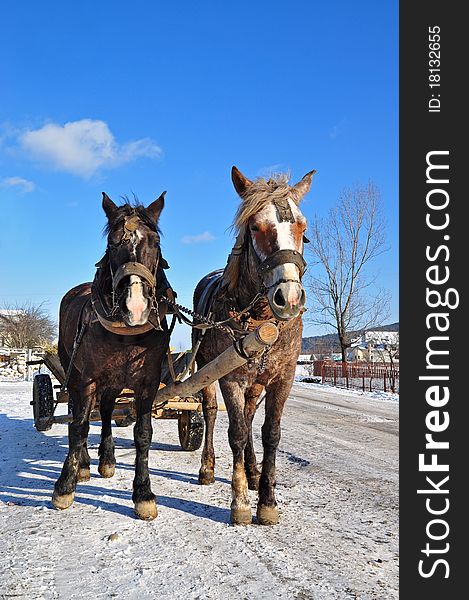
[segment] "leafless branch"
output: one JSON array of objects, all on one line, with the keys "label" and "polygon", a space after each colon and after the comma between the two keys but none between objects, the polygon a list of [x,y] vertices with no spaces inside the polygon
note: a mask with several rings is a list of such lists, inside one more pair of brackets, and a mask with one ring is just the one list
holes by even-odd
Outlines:
[{"label": "leafless branch", "polygon": [[49,343],[54,339],[56,332],[56,325],[47,312],[42,304],[36,305],[29,303],[11,305],[2,307],[2,312],[0,312],[0,338],[5,346],[13,348],[32,348]]},{"label": "leafless branch", "polygon": [[376,276],[368,272],[367,265],[386,250],[386,224],[384,220],[379,191],[371,181],[366,185],[343,190],[336,205],[331,209],[327,218],[316,220],[312,227],[312,239],[309,251],[314,274],[310,276],[309,289],[312,302],[310,321],[316,324],[326,325],[333,328],[337,331],[342,351],[342,357],[345,362],[346,349],[350,344],[350,334],[379,325],[389,317],[389,292],[382,290],[374,290]]}]

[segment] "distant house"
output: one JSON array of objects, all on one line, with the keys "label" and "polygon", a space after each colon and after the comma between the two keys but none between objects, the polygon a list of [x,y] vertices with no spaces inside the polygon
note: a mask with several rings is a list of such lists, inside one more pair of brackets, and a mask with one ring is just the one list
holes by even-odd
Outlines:
[{"label": "distant house", "polygon": [[383,362],[391,362],[391,360],[398,360],[399,337],[399,333],[394,331],[367,331],[358,337],[353,339],[346,358],[350,361]]}]

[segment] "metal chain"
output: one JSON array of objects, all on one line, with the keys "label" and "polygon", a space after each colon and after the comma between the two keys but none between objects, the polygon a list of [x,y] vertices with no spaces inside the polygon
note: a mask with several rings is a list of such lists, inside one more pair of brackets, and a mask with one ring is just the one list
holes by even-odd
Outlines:
[{"label": "metal chain", "polygon": [[[211,319],[200,314],[171,300],[165,296],[160,297],[160,302],[164,302],[176,310],[187,314],[198,321],[209,326],[209,328],[217,329],[226,333],[234,340],[237,339],[235,334],[244,337],[247,333],[234,330],[230,327],[226,326],[219,322],[216,322]],[[197,324],[184,321],[192,327],[197,327]]]},{"label": "metal chain", "polygon": [[[209,326],[209,328],[217,329],[226,333],[235,341],[237,341],[236,334],[240,337],[248,336],[248,331],[244,331],[242,332],[223,325],[226,321],[217,322],[175,302],[164,296],[159,300],[166,303],[170,306],[178,311],[183,312],[189,315],[193,318]],[[252,366],[253,365],[258,364],[257,371],[259,375],[265,371],[267,364],[267,355],[272,346],[268,346],[263,349],[262,355],[258,358],[252,358],[248,360],[248,365]],[[227,321],[234,320],[240,317],[251,307],[255,304],[261,295],[257,294],[256,296],[247,308],[230,317]],[[186,323],[192,327],[196,327],[198,325],[185,320]]]},{"label": "metal chain", "polygon": [[271,346],[266,346],[263,351],[262,355],[259,360],[259,364],[258,367],[257,372],[260,376],[265,370],[267,365],[267,355],[269,351],[271,348]]}]

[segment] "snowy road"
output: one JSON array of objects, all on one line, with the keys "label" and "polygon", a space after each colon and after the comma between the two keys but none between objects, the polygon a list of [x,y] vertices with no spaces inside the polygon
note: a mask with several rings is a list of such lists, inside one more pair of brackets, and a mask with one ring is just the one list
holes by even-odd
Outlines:
[{"label": "snowy road", "polygon": [[[201,451],[190,453],[179,450],[176,421],[155,421],[150,464],[153,491],[158,495],[159,516],[151,524],[134,519],[131,491],[134,454],[131,428],[115,429],[117,466],[115,478],[106,481],[97,474],[98,423],[91,424],[89,441],[92,464],[92,480],[78,486],[75,504],[64,513],[51,509],[50,496],[66,452],[66,425],[54,425],[49,432],[39,433],[33,428],[31,413],[31,383],[0,383],[0,598],[55,599],[204,599],[237,600],[278,599],[318,600],[341,599],[381,600],[398,599],[398,542],[398,403],[359,395],[348,395],[318,386],[294,386],[285,411],[278,461],[277,499],[281,510],[281,523],[274,527],[231,527],[229,523],[231,453],[227,444],[227,413],[220,413],[216,434],[217,471],[215,484],[204,488],[196,484]],[[256,445],[259,450],[262,408],[256,418]],[[255,492],[251,493],[255,515]]]}]

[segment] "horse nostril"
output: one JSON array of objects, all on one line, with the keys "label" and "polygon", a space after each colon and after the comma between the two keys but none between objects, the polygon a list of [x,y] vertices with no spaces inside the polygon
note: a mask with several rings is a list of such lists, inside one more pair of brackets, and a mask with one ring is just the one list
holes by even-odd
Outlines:
[{"label": "horse nostril", "polygon": [[286,300],[283,294],[281,289],[279,288],[275,293],[273,299],[276,305],[280,307],[285,307],[286,305]]},{"label": "horse nostril", "polygon": [[303,290],[302,288],[301,295],[299,303],[299,306],[303,307],[305,305],[306,301],[306,296],[304,288]]}]

